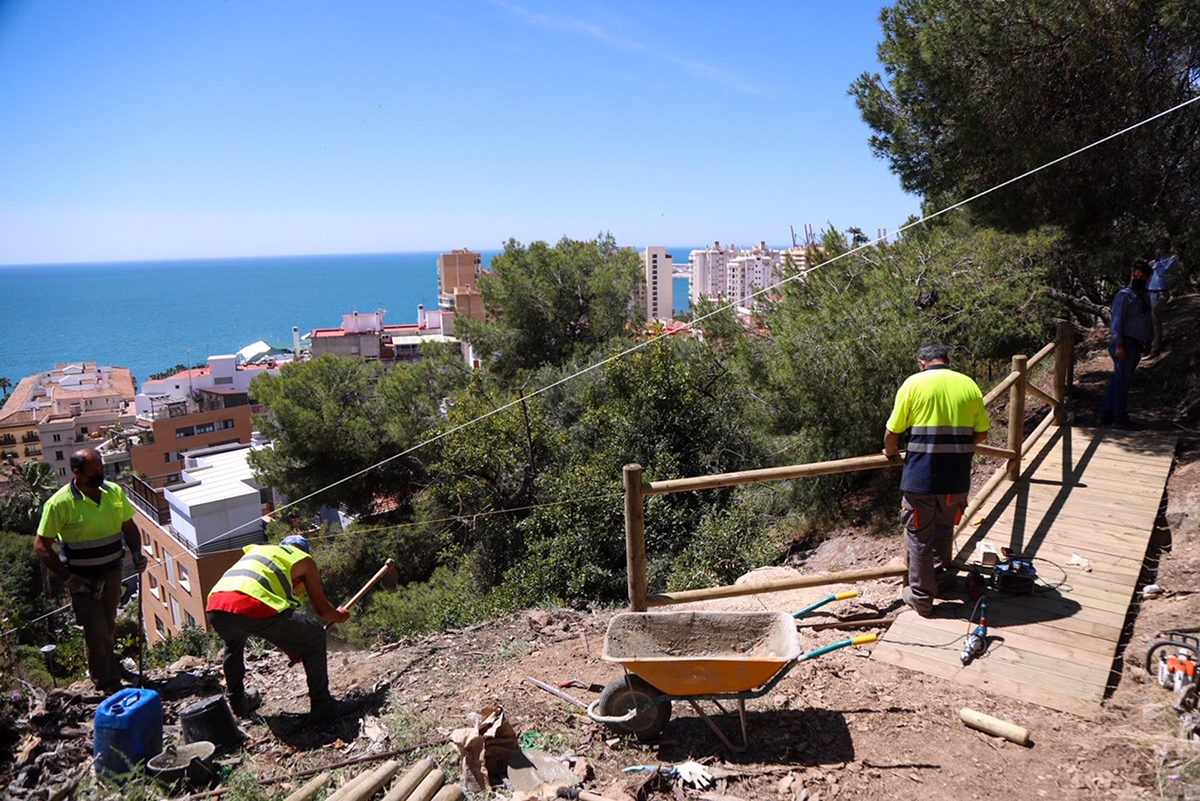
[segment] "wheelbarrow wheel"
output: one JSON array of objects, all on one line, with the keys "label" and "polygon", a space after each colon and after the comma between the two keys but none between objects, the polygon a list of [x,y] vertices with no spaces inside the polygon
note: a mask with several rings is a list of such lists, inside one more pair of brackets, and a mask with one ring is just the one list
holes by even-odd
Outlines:
[{"label": "wheelbarrow wheel", "polygon": [[[638,708],[648,706],[663,694],[647,682],[632,674],[628,674],[609,683],[604,689],[600,697],[597,708],[600,714],[606,717],[618,717]],[[634,734],[638,740],[645,742],[654,740],[665,728],[671,716],[671,704],[669,700],[654,705],[629,720],[619,724],[606,724],[617,732]]]}]

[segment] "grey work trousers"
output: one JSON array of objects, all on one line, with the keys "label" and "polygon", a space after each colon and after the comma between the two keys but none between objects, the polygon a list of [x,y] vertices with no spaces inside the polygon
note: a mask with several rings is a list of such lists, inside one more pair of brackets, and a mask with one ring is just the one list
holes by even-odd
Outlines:
[{"label": "grey work trousers", "polygon": [[967,493],[953,494],[929,494],[903,493],[902,522],[907,532],[908,580],[914,608],[923,613],[931,612],[938,590],[938,582],[952,562],[952,551],[955,527],[960,519],[967,500]]},{"label": "grey work trousers", "polygon": [[121,568],[117,567],[99,576],[84,578],[100,591],[71,593],[71,603],[77,624],[83,628],[86,657],[90,679],[97,690],[109,690],[119,679],[119,657],[115,654],[116,636],[116,618],[121,592]]},{"label": "grey work trousers", "polygon": [[311,703],[316,704],[331,700],[328,684],[326,632],[322,626],[304,614],[288,611],[265,618],[253,618],[227,612],[212,611],[207,614],[211,625],[225,643],[223,666],[227,692],[232,699],[245,695],[244,677],[245,673],[244,656],[245,643],[249,636],[257,636],[271,643],[304,664]]}]

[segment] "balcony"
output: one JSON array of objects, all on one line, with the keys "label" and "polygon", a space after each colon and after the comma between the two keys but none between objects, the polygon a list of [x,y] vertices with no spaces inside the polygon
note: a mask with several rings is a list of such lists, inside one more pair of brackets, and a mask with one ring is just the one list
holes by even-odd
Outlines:
[{"label": "balcony", "polygon": [[39,434],[35,431],[27,431],[22,437],[22,441],[26,443],[36,443],[40,441]]},{"label": "balcony", "polygon": [[7,445],[15,445],[17,441],[15,436],[11,434],[0,435],[0,446]]},{"label": "balcony", "polygon": [[24,449],[25,456],[29,457],[36,456],[40,456],[42,453],[40,447],[34,446],[26,446]]},{"label": "balcony", "polygon": [[160,525],[168,525],[170,521],[170,509],[164,497],[161,489],[156,489],[136,475],[130,475],[123,480],[129,499],[145,514]]}]

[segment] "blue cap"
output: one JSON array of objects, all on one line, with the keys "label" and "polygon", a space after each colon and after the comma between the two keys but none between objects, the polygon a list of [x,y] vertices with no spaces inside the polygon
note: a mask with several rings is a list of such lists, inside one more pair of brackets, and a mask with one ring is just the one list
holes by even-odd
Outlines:
[{"label": "blue cap", "polygon": [[307,539],[300,535],[294,534],[286,537],[281,540],[280,545],[285,546],[295,547],[300,549],[307,553],[311,554],[311,550]]}]

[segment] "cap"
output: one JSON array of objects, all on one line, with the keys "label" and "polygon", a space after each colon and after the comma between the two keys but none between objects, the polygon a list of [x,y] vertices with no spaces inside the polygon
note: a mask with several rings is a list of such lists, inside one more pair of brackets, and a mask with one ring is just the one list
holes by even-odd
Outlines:
[{"label": "cap", "polygon": [[305,552],[311,554],[311,550],[307,539],[300,535],[294,534],[283,538],[280,542],[280,546],[287,546],[299,548]]}]

